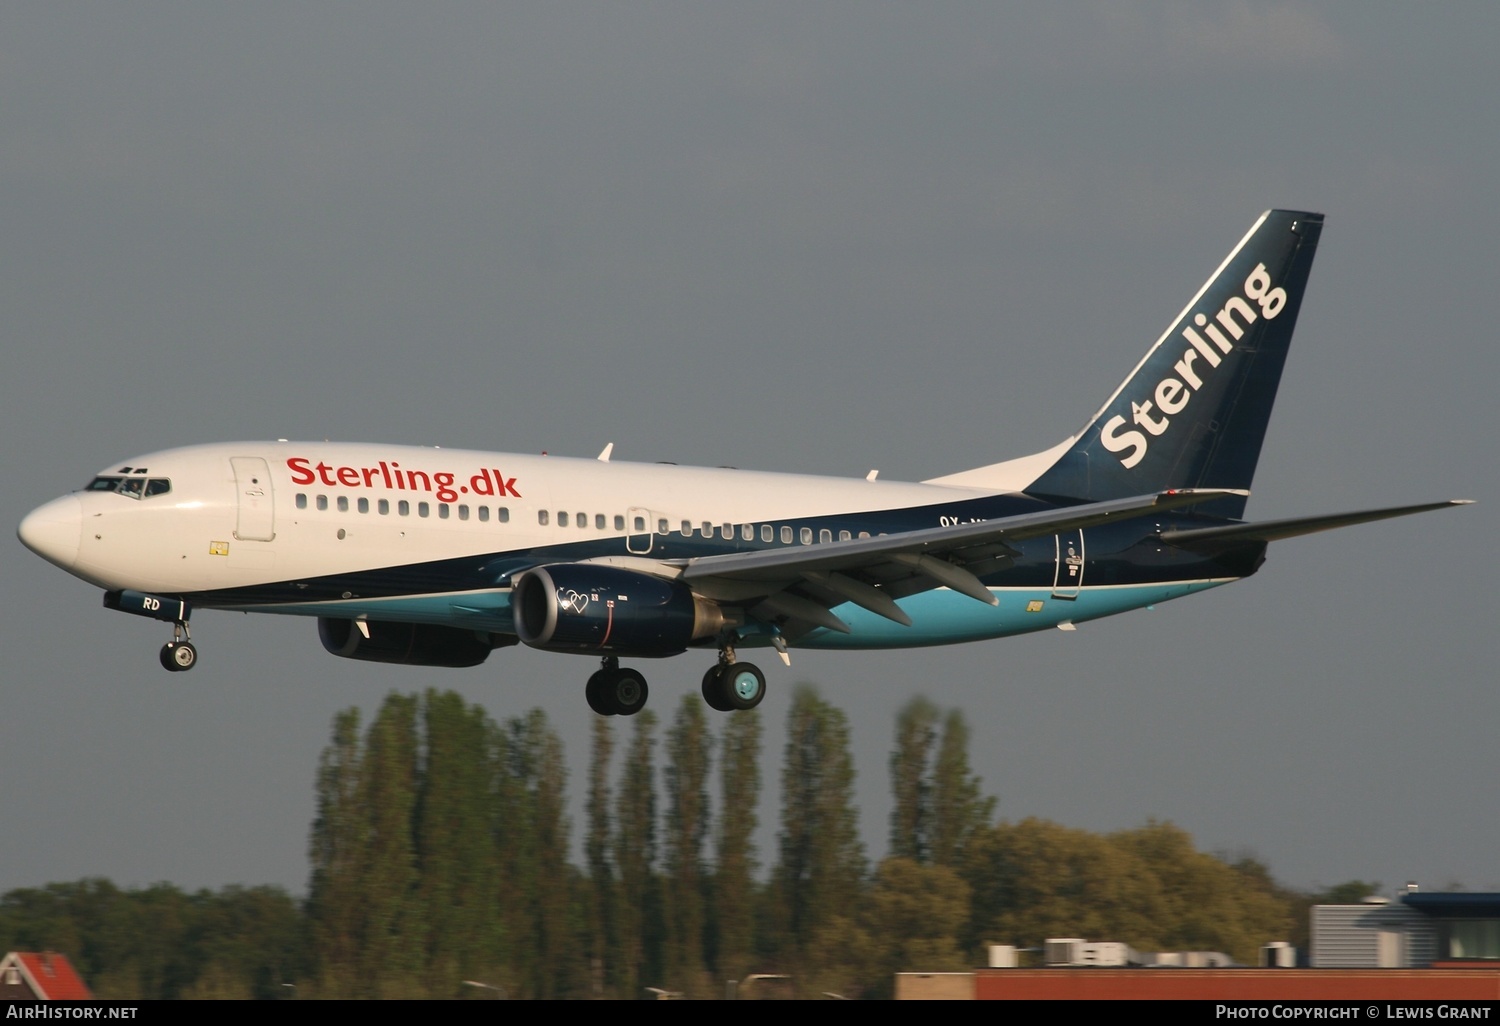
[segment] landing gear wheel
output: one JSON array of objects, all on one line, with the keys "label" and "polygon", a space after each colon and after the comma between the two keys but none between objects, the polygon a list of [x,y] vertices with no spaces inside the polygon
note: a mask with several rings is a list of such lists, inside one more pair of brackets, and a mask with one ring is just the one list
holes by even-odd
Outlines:
[{"label": "landing gear wheel", "polygon": [[195,646],[189,641],[178,642],[174,641],[164,645],[160,651],[159,656],[161,665],[170,672],[178,672],[190,670],[197,664],[197,654]]},{"label": "landing gear wheel", "polygon": [[715,664],[704,674],[702,682],[702,695],[705,703],[717,712],[731,712],[733,708],[726,699],[722,682],[722,673],[727,668],[719,664]]},{"label": "landing gear wheel", "polygon": [[766,681],[762,671],[752,663],[736,662],[723,667],[721,673],[721,694],[732,710],[749,710],[758,706],[765,697],[766,689]]},{"label": "landing gear wheel", "polygon": [[615,671],[609,685],[608,693],[615,712],[619,715],[626,716],[634,715],[646,706],[649,690],[644,676],[635,670],[626,668]]},{"label": "landing gear wheel", "polygon": [[599,715],[633,715],[641,710],[646,704],[649,692],[645,677],[636,670],[619,668],[617,662],[611,657],[606,659],[604,667],[590,676],[585,689],[585,697],[591,709]]},{"label": "landing gear wheel", "polygon": [[601,669],[593,674],[589,679],[586,685],[585,694],[586,700],[591,710],[600,715],[606,716],[615,715],[616,711],[610,702],[609,691],[609,679],[616,671]]}]

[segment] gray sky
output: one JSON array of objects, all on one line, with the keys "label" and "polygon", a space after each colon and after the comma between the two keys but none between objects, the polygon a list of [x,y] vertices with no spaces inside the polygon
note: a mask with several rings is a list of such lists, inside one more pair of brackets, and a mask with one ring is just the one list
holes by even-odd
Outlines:
[{"label": "gray sky", "polygon": [[[117,460],[175,444],[277,437],[386,441],[591,456],[611,440],[618,458],[915,480],[1045,448],[1072,431],[1106,397],[1264,208],[1320,209],[1329,216],[1248,512],[1257,519],[1465,496],[1481,505],[1276,544],[1256,578],[1209,594],[1061,632],[945,649],[873,654],[796,653],[790,673],[769,658],[763,821],[775,821],[786,696],[807,679],[850,714],[868,850],[884,854],[893,714],[914,693],[966,712],[974,731],[973,763],[1006,818],[1038,816],[1097,831],[1171,819],[1208,849],[1254,854],[1298,887],[1361,879],[1500,890],[1500,817],[1495,811],[1496,585],[1495,329],[1500,8],[1486,2],[1391,10],[1350,3],[859,3],[668,4],[0,5],[0,499],[6,524]],[[3,575],[0,890],[101,874],[123,885],[273,883],[303,891],[315,764],[337,709],[374,709],[391,689],[456,688],[500,720],[541,704],[564,736],[577,800],[589,749],[584,659],[510,650],[467,672],[368,666],[325,655],[310,620],[206,612],[193,620],[200,668],[169,676],[156,663],[166,626],[102,610],[97,593],[11,542],[0,546]],[[660,716],[698,686],[706,655],[645,665]]]}]

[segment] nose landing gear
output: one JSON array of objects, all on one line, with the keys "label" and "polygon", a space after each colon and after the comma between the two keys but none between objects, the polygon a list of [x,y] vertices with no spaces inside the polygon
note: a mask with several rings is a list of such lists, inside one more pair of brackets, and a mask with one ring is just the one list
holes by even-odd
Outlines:
[{"label": "nose landing gear", "polygon": [[196,648],[191,641],[186,621],[175,621],[174,626],[174,639],[162,647],[159,654],[159,659],[163,668],[171,672],[180,672],[190,670],[196,666],[198,657]]}]

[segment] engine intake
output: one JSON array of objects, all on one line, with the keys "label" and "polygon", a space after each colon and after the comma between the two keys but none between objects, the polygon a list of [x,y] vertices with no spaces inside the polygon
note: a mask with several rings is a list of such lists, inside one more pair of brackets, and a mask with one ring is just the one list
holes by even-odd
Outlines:
[{"label": "engine intake", "polygon": [[359,660],[394,664],[449,667],[470,667],[483,663],[496,645],[491,635],[446,626],[388,621],[364,621],[370,635],[367,639],[353,620],[319,617],[318,622],[319,638],[326,651],[337,656]]},{"label": "engine intake", "polygon": [[559,564],[530,569],[521,574],[513,585],[512,606],[518,636],[528,646],[553,651],[592,651],[641,656],[662,656],[680,653],[693,641],[715,636],[727,623],[721,609],[682,583],[602,564]]}]

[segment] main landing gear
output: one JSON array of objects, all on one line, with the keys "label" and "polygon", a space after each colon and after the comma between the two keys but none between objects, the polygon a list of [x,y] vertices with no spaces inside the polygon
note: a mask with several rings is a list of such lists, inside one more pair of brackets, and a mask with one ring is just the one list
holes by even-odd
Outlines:
[{"label": "main landing gear", "polygon": [[726,642],[721,647],[719,662],[706,672],[702,681],[702,694],[706,703],[716,711],[727,712],[753,709],[761,703],[766,694],[766,680],[761,670],[752,663],[737,661],[732,643]]},{"label": "main landing gear", "polygon": [[645,706],[649,693],[648,685],[643,675],[632,669],[620,668],[616,656],[602,657],[602,668],[590,677],[586,686],[586,700],[593,711],[601,715],[634,715]]},{"label": "main landing gear", "polygon": [[171,672],[178,672],[190,670],[196,666],[198,657],[196,649],[191,641],[186,621],[175,621],[174,626],[174,639],[162,647],[159,654],[159,659],[163,668]]},{"label": "main landing gear", "polygon": [[[727,644],[722,647],[719,661],[704,674],[701,692],[706,703],[716,711],[727,712],[754,709],[766,695],[766,679],[761,670],[753,664],[736,660],[732,644]],[[601,659],[601,668],[590,677],[584,690],[590,708],[599,715],[633,715],[646,706],[649,690],[644,676],[636,670],[620,667],[617,656],[606,656]],[[162,664],[166,665],[167,653],[164,648]]]}]

